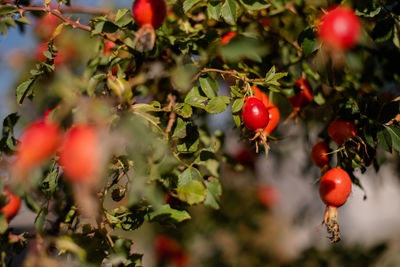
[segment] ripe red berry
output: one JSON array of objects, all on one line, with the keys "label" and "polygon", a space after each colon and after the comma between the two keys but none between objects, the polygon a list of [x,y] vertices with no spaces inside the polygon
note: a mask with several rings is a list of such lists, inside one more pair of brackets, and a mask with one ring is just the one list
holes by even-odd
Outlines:
[{"label": "ripe red berry", "polygon": [[351,8],[343,6],[338,6],[328,10],[328,13],[322,16],[318,32],[319,37],[322,42],[333,49],[338,50],[344,50],[348,49],[352,47],[358,42],[361,32],[361,27],[359,19]]},{"label": "ripe red berry", "polygon": [[244,146],[240,148],[233,155],[234,159],[240,164],[251,169],[254,169],[255,167],[255,162],[256,158],[255,157],[254,152],[247,147]]},{"label": "ripe red berry", "polygon": [[[43,42],[36,47],[35,54],[35,58],[36,60],[41,62],[45,62],[47,58],[46,57],[43,53],[43,52],[48,51],[48,44],[47,42]],[[65,64],[67,60],[66,56],[66,50],[64,50],[61,52],[54,53],[56,57],[54,59],[54,65],[56,66],[60,66]],[[72,53],[71,55],[70,54],[71,58],[73,57]]]},{"label": "ripe red berry", "polygon": [[111,55],[112,53],[112,51],[111,51],[116,45],[115,43],[111,41],[107,41],[104,47],[104,54],[107,55]]},{"label": "ripe red berry", "polygon": [[294,84],[295,95],[288,98],[289,102],[295,110],[299,110],[303,108],[311,103],[313,99],[312,91],[313,93],[313,91],[311,86],[306,78],[302,77],[303,78],[298,79]]},{"label": "ripe red berry", "polygon": [[267,136],[271,134],[274,129],[276,128],[279,123],[280,117],[279,109],[272,103],[269,102],[269,97],[258,88],[253,86],[254,87],[251,87],[254,92],[254,97],[262,101],[267,109],[267,110],[269,114],[269,120],[268,124],[263,131]]},{"label": "ripe red berry", "polygon": [[278,126],[280,118],[280,114],[279,109],[273,104],[271,103],[266,106],[266,107],[269,114],[269,122],[267,126],[265,128],[263,132],[267,135],[270,135],[277,126]]},{"label": "ripe red berry", "polygon": [[164,264],[173,262],[176,266],[186,266],[186,264],[187,258],[180,245],[177,241],[168,236],[164,235],[160,235],[156,237],[154,245],[156,257],[159,263],[163,263]]},{"label": "ripe red berry", "polygon": [[269,114],[266,107],[265,106],[262,101],[254,97],[251,97],[246,100],[244,105],[242,109],[242,118],[244,123],[248,129],[255,131],[264,129],[267,125],[269,121]]},{"label": "ripe red berry", "polygon": [[59,162],[62,167],[67,179],[72,182],[91,182],[96,179],[100,168],[101,168],[100,163],[99,138],[96,130],[92,126],[86,125],[76,125],[67,134],[63,142],[59,155]]},{"label": "ripe red berry", "polygon": [[321,200],[327,205],[324,216],[324,223],[326,224],[328,233],[331,234],[330,239],[333,244],[341,240],[338,222],[337,208],[343,205],[347,200],[351,192],[352,187],[352,183],[350,178],[347,172],[339,168],[333,168],[324,174],[320,181],[319,188],[319,192]]},{"label": "ripe red berry", "polygon": [[357,130],[356,126],[351,122],[339,119],[335,119],[329,126],[328,130],[328,134],[332,140],[338,144],[338,145],[342,145],[347,138],[351,136],[356,136]]},{"label": "ripe red berry", "polygon": [[254,97],[260,100],[264,103],[265,106],[268,106],[269,102],[269,97],[258,88],[254,86],[251,87],[251,88],[254,92]]},{"label": "ripe red berry", "polygon": [[271,185],[264,185],[260,187],[259,187],[257,191],[257,195],[259,202],[265,206],[265,207],[270,208],[278,204],[281,198],[280,191],[275,187]]},{"label": "ripe red berry", "polygon": [[179,251],[175,256],[172,261],[176,267],[185,267],[190,265],[188,263],[189,261],[188,255],[183,251]]},{"label": "ripe red berry", "polygon": [[48,41],[51,37],[53,33],[56,29],[60,22],[59,18],[52,14],[47,14],[38,20],[34,28],[34,31],[41,40]]},{"label": "ripe red berry", "polygon": [[3,194],[5,194],[6,195],[8,199],[8,203],[6,205],[1,208],[0,212],[4,213],[6,216],[7,221],[9,221],[15,217],[19,210],[21,205],[21,199],[17,196],[12,193],[9,189],[5,187],[3,190]]},{"label": "ripe red berry", "polygon": [[321,168],[323,168],[329,165],[330,158],[329,155],[322,155],[330,152],[330,148],[329,147],[325,142],[321,141],[319,142],[317,142],[313,147],[311,153],[311,158],[314,164],[317,166]]},{"label": "ripe red berry", "polygon": [[237,36],[237,33],[235,32],[230,32],[226,33],[226,34],[222,36],[221,40],[221,44],[224,46],[226,46],[233,38]]},{"label": "ripe red berry", "polygon": [[20,138],[20,142],[17,146],[16,159],[14,166],[14,168],[19,174],[23,175],[32,168],[35,167],[51,156],[56,151],[61,139],[61,132],[57,124],[49,120],[41,120],[32,123],[24,130]]},{"label": "ripe red berry", "polygon": [[164,21],[166,17],[166,4],[164,0],[136,0],[133,5],[132,10],[135,21],[137,23],[141,26],[147,25],[151,25],[155,29],[161,26]]},{"label": "ripe red berry", "polygon": [[351,192],[352,186],[351,180],[347,172],[342,169],[338,168],[333,168],[325,173],[322,178],[319,185],[319,192],[321,199],[327,206],[338,207],[342,206],[346,201]]}]

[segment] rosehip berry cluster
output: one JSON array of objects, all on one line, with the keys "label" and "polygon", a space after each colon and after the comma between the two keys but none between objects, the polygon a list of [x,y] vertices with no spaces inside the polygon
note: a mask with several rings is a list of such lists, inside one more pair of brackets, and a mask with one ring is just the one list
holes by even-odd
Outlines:
[{"label": "rosehip berry cluster", "polygon": [[[337,208],[343,205],[347,200],[351,192],[352,186],[352,182],[350,177],[346,171],[340,168],[334,168],[327,171],[329,167],[330,155],[330,149],[327,143],[323,141],[320,141],[313,146],[311,153],[311,158],[314,164],[322,169],[322,173],[324,173],[320,181],[319,187],[319,191],[321,199],[327,206],[326,208],[323,222],[326,226],[332,243],[340,241],[340,233],[337,215]],[[344,142],[350,138],[356,136],[357,129],[355,125],[351,122],[340,119],[336,119],[329,124],[328,131],[328,135],[333,141],[339,145],[343,145]]]},{"label": "rosehip berry cluster", "polygon": [[13,166],[14,171],[20,179],[25,177],[31,169],[40,165],[54,154],[59,148],[59,162],[64,172],[66,178],[71,182],[91,182],[98,176],[100,167],[100,150],[99,152],[100,143],[97,131],[95,127],[88,125],[76,125],[71,128],[64,138],[58,125],[54,122],[48,119],[43,119],[29,125],[23,132],[17,147],[16,159]]}]

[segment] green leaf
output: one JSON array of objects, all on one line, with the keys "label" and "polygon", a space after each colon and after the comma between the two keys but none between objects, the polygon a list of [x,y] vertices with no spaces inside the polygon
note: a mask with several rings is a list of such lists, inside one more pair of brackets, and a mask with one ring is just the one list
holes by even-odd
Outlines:
[{"label": "green leaf", "polygon": [[221,54],[224,60],[230,62],[237,62],[246,59],[251,60],[257,62],[261,62],[263,57],[267,52],[265,45],[258,40],[253,38],[243,37],[239,37],[232,39],[229,44],[221,48]]},{"label": "green leaf", "polygon": [[191,121],[183,120],[182,118],[178,117],[176,121],[176,125],[173,131],[172,137],[177,138],[183,138],[187,136],[187,134],[186,129],[189,124],[191,124]]},{"label": "green leaf", "polygon": [[87,256],[86,251],[86,250],[82,248],[75,243],[71,237],[67,236],[62,236],[55,239],[55,244],[57,248],[61,251],[67,251],[77,256],[81,261],[85,261]]},{"label": "green leaf", "polygon": [[241,119],[240,115],[233,115],[233,118],[236,126],[238,129],[241,125]]},{"label": "green leaf", "polygon": [[298,42],[300,45],[302,49],[304,56],[307,57],[317,50],[319,45],[315,38],[314,32],[312,28],[313,27],[307,27],[307,28],[303,30],[300,34],[298,38]]},{"label": "green leaf", "polygon": [[193,111],[191,106],[188,104],[184,103],[180,103],[176,105],[175,110],[178,115],[184,117],[184,118],[188,118],[192,116]]},{"label": "green leaf", "polygon": [[384,128],[383,128],[377,132],[377,140],[379,145],[382,146],[383,149],[391,153],[392,151],[392,145],[391,134]]},{"label": "green leaf", "polygon": [[16,13],[18,10],[18,8],[14,6],[6,5],[1,5],[0,8],[0,16],[3,15],[11,13]]},{"label": "green leaf", "polygon": [[380,113],[379,117],[379,121],[383,124],[387,123],[397,116],[400,112],[400,101],[393,101],[384,105],[381,112]]},{"label": "green leaf", "polygon": [[107,80],[107,87],[113,91],[120,99],[124,98],[129,101],[129,97],[133,94],[131,94],[131,88],[127,80],[120,78],[109,77]]},{"label": "green leaf", "polygon": [[105,22],[106,21],[101,21],[97,23],[96,23],[94,27],[94,28],[91,33],[93,34],[91,35],[96,35],[102,33]]},{"label": "green leaf", "polygon": [[381,8],[377,2],[378,1],[354,1],[355,6],[354,7],[356,15],[364,17],[368,17],[370,18],[374,17],[380,13],[381,9]]},{"label": "green leaf", "polygon": [[185,103],[198,108],[205,109],[206,107],[205,103],[208,99],[209,98],[200,95],[199,88],[195,86],[196,87],[193,87],[191,91],[187,94],[185,99]]},{"label": "green leaf", "polygon": [[164,222],[171,222],[178,223],[187,220],[191,219],[190,215],[187,211],[183,210],[178,210],[171,208],[169,204],[166,204],[161,206],[161,207],[154,211],[149,213],[148,216],[150,221]]},{"label": "green leaf", "polygon": [[95,94],[96,89],[107,76],[106,74],[98,74],[90,78],[88,85],[86,88],[86,90],[89,96],[94,96]]},{"label": "green leaf", "polygon": [[52,55],[52,53],[46,50],[47,51],[43,51],[43,56],[44,54],[46,58],[51,59],[55,58],[56,57]]},{"label": "green leaf", "polygon": [[222,7],[222,17],[224,18],[225,22],[229,24],[234,25],[236,24],[237,16],[237,5],[235,1],[231,0],[226,0]]},{"label": "green leaf", "polygon": [[218,160],[216,158],[214,152],[210,150],[203,150],[195,161],[196,164],[202,166],[204,166],[208,171],[211,176],[218,177],[219,175],[219,168],[220,164]]},{"label": "green leaf", "polygon": [[19,85],[16,90],[17,102],[21,105],[25,97],[30,95],[31,94],[31,90],[30,90],[35,80],[32,78],[31,78]]},{"label": "green leaf", "polygon": [[31,24],[31,23],[28,18],[24,17],[21,17],[17,19],[14,21],[24,24],[29,24],[27,25]]},{"label": "green leaf", "polygon": [[309,76],[313,79],[317,81],[321,80],[320,79],[320,76],[318,72],[313,70],[304,60],[302,63],[302,66],[304,72],[305,72],[307,76]]},{"label": "green leaf", "polygon": [[233,98],[243,98],[243,94],[240,92],[241,90],[242,89],[237,86],[230,86],[231,96]]},{"label": "green leaf", "polygon": [[178,186],[182,186],[189,182],[193,180],[196,180],[201,181],[201,176],[200,172],[196,169],[192,167],[190,167],[186,169],[178,176]]},{"label": "green leaf", "polygon": [[116,23],[130,10],[126,9],[119,9],[115,17],[115,21]]},{"label": "green leaf", "polygon": [[367,144],[371,146],[371,147],[375,147],[376,145],[373,139],[371,132],[372,131],[367,128],[369,127],[364,127],[363,129],[364,139],[366,140]]},{"label": "green leaf", "polygon": [[171,77],[172,81],[176,88],[176,89],[182,93],[185,93],[191,88],[192,84],[192,79],[194,75],[197,71],[197,67],[193,64],[188,64],[184,65],[179,65],[171,71]]},{"label": "green leaf", "polygon": [[139,110],[141,112],[161,112],[164,110],[159,106],[159,102],[155,101],[150,104],[140,103],[133,105],[134,110]]},{"label": "green leaf", "polygon": [[3,126],[2,133],[3,137],[7,137],[10,135],[8,134],[13,134],[13,130],[20,117],[20,116],[17,115],[17,113],[10,113],[3,121]]},{"label": "green leaf", "polygon": [[180,139],[178,144],[177,147],[177,151],[181,153],[193,153],[197,151],[198,149],[200,140],[199,139],[199,133],[196,126],[192,124],[191,124],[186,127],[186,137],[182,139]]},{"label": "green leaf", "polygon": [[272,80],[274,76],[276,71],[275,66],[272,66],[268,72],[266,73],[265,77],[265,81],[269,81]]},{"label": "green leaf", "polygon": [[199,80],[200,85],[202,90],[207,97],[211,99],[217,96],[219,87],[218,82],[214,79],[207,75],[206,77],[200,77]]},{"label": "green leaf", "polygon": [[44,234],[45,232],[47,221],[46,219],[47,213],[48,212],[42,209],[37,216],[35,220],[35,227],[36,231],[40,234]]},{"label": "green leaf", "polygon": [[215,97],[208,102],[206,109],[207,112],[211,114],[215,114],[223,112],[226,109],[230,102],[230,97],[224,96],[219,96]]},{"label": "green leaf", "polygon": [[35,199],[31,196],[27,194],[25,194],[24,199],[24,201],[28,208],[34,212],[37,213],[40,211],[40,207],[39,204],[36,199]]},{"label": "green leaf", "polygon": [[391,125],[389,126],[385,126],[390,135],[392,140],[392,144],[393,148],[399,152],[400,152],[400,128],[399,126]]},{"label": "green leaf", "polygon": [[244,104],[244,98],[238,98],[240,99],[236,99],[233,103],[232,108],[232,113],[238,113],[242,108]]},{"label": "green leaf", "polygon": [[316,93],[318,94],[314,94],[313,98],[314,102],[318,104],[319,105],[324,105],[326,102],[324,95],[320,92]]},{"label": "green leaf", "polygon": [[211,1],[213,2],[209,1],[207,5],[207,12],[208,16],[210,19],[219,20],[220,16],[221,17],[222,4],[221,2],[217,2]]},{"label": "green leaf", "polygon": [[392,37],[394,28],[395,22],[393,18],[385,18],[384,20],[378,21],[376,25],[371,34],[371,37],[377,42],[383,42],[388,40]]},{"label": "green leaf", "polygon": [[241,2],[247,9],[252,10],[258,10],[265,9],[271,6],[272,5],[266,2],[267,1],[259,0],[240,0],[240,4]]},{"label": "green leaf", "polygon": [[5,213],[0,213],[0,234],[4,234],[7,230],[8,229],[8,225]]},{"label": "green leaf", "polygon": [[200,181],[196,180],[191,180],[183,185],[176,188],[176,191],[179,199],[191,205],[197,204],[202,202],[205,200],[207,192],[203,185]]},{"label": "green leaf", "polygon": [[396,47],[400,49],[400,25],[396,24],[394,28],[393,40],[393,44],[394,43]]},{"label": "green leaf", "polygon": [[183,8],[184,12],[188,12],[193,6],[201,1],[202,0],[185,0],[183,4]]},{"label": "green leaf", "polygon": [[207,180],[208,181],[205,181],[206,186],[207,194],[204,204],[211,207],[215,209],[219,209],[219,199],[222,194],[222,187],[218,179],[214,178],[211,178],[211,181]]},{"label": "green leaf", "polygon": [[55,193],[57,184],[58,169],[55,169],[49,173],[45,178],[43,181],[43,185],[44,183],[48,189],[50,195],[52,195]]}]

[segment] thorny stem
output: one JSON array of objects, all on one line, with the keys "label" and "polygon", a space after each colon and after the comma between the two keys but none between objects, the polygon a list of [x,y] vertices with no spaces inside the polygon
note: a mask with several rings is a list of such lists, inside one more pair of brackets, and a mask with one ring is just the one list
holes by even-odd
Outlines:
[{"label": "thorny stem", "polygon": [[174,124],[176,117],[176,113],[173,109],[175,105],[175,103],[176,97],[171,94],[168,95],[169,103],[167,109],[172,111],[171,112],[169,118],[169,119],[166,130],[165,131],[168,135],[171,132],[173,124]]},{"label": "thorny stem", "polygon": [[81,24],[77,21],[74,21],[62,14],[60,10],[49,7],[50,8],[35,6],[30,6],[26,7],[19,7],[19,11],[22,13],[26,11],[41,11],[50,13],[54,15],[66,23],[70,25],[74,28],[78,28],[87,31],[91,31],[91,27],[86,25]]},{"label": "thorny stem", "polygon": [[253,82],[263,82],[267,79],[263,78],[249,79],[244,75],[235,70],[223,70],[212,68],[204,68],[196,74],[193,78],[192,80],[193,82],[197,80],[201,75],[201,74],[209,72],[215,72],[227,75],[229,75],[237,79],[239,79],[246,83]]},{"label": "thorny stem", "polygon": [[[103,15],[108,13],[108,11],[104,9],[98,8],[96,8],[84,6],[75,5],[77,6],[68,6],[57,8],[63,13],[80,13],[98,15]],[[0,2],[2,4],[16,4],[18,7],[18,5],[15,0],[3,0],[1,1]],[[31,5],[28,7],[42,7],[44,6]]]},{"label": "thorny stem", "polygon": [[[70,7],[61,9],[49,7],[41,6],[24,6],[22,7],[17,5],[18,10],[22,16],[23,12],[30,11],[41,11],[45,12],[50,13],[62,20],[64,22],[70,25],[74,28],[78,28],[87,31],[91,31],[91,27],[80,23],[78,21],[74,21],[64,15],[62,12],[78,12],[96,14],[104,14],[104,11],[102,10],[93,9],[84,7]],[[2,4],[14,4],[14,1],[1,1]]]}]

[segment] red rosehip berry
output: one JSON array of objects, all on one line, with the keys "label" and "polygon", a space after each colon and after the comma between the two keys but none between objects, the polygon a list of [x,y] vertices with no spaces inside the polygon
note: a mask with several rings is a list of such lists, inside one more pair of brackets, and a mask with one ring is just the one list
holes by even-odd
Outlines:
[{"label": "red rosehip berry", "polygon": [[254,97],[251,97],[246,100],[244,105],[242,109],[242,115],[243,121],[247,128],[251,130],[256,131],[264,129],[267,125],[269,121],[269,114],[266,107],[265,106],[262,101]]},{"label": "red rosehip berry", "polygon": [[50,157],[56,150],[61,140],[61,132],[57,124],[49,120],[42,120],[31,123],[22,133],[17,147],[16,160],[13,167],[16,172],[23,175],[32,168],[37,166]]},{"label": "red rosehip berry", "polygon": [[348,137],[355,136],[356,136],[357,130],[356,126],[351,122],[340,119],[337,119],[330,123],[328,130],[328,134],[332,140],[338,144],[338,145],[342,145]]},{"label": "red rosehip berry", "polygon": [[229,32],[225,34],[224,34],[221,39],[221,44],[224,46],[226,46],[233,38],[237,36],[237,33],[235,32]]},{"label": "red rosehip berry", "polygon": [[289,102],[295,110],[299,110],[305,107],[311,103],[313,99],[313,94],[312,96],[313,91],[311,86],[307,79],[302,77],[303,78],[298,79],[294,84],[295,95],[288,98]]},{"label": "red rosehip berry", "polygon": [[8,200],[7,204],[1,208],[0,212],[4,213],[6,216],[7,221],[9,221],[15,217],[19,210],[21,205],[21,199],[17,196],[12,193],[6,186],[3,190],[3,194],[4,194],[7,196]]},{"label": "red rosehip berry", "polygon": [[166,17],[167,12],[166,9],[166,4],[164,0],[136,0],[133,5],[132,10],[135,21],[141,26],[147,25],[151,25],[155,29],[160,27],[163,23]]},{"label": "red rosehip berry", "polygon": [[338,50],[345,50],[350,48],[354,46],[358,41],[360,37],[361,33],[361,27],[359,19],[351,8],[343,6],[338,6],[328,10],[327,14],[322,16],[318,31],[318,35],[321,41],[328,46],[333,49]]},{"label": "red rosehip berry", "polygon": [[317,142],[312,148],[311,154],[311,158],[314,164],[319,167],[322,168],[327,167],[329,164],[330,159],[329,155],[322,155],[330,152],[330,148],[329,147],[325,142],[321,141],[319,142]]},{"label": "red rosehip berry", "polygon": [[100,168],[100,141],[96,129],[89,125],[76,125],[67,134],[62,144],[59,156],[59,162],[67,179],[71,182],[91,182],[96,179]]}]

